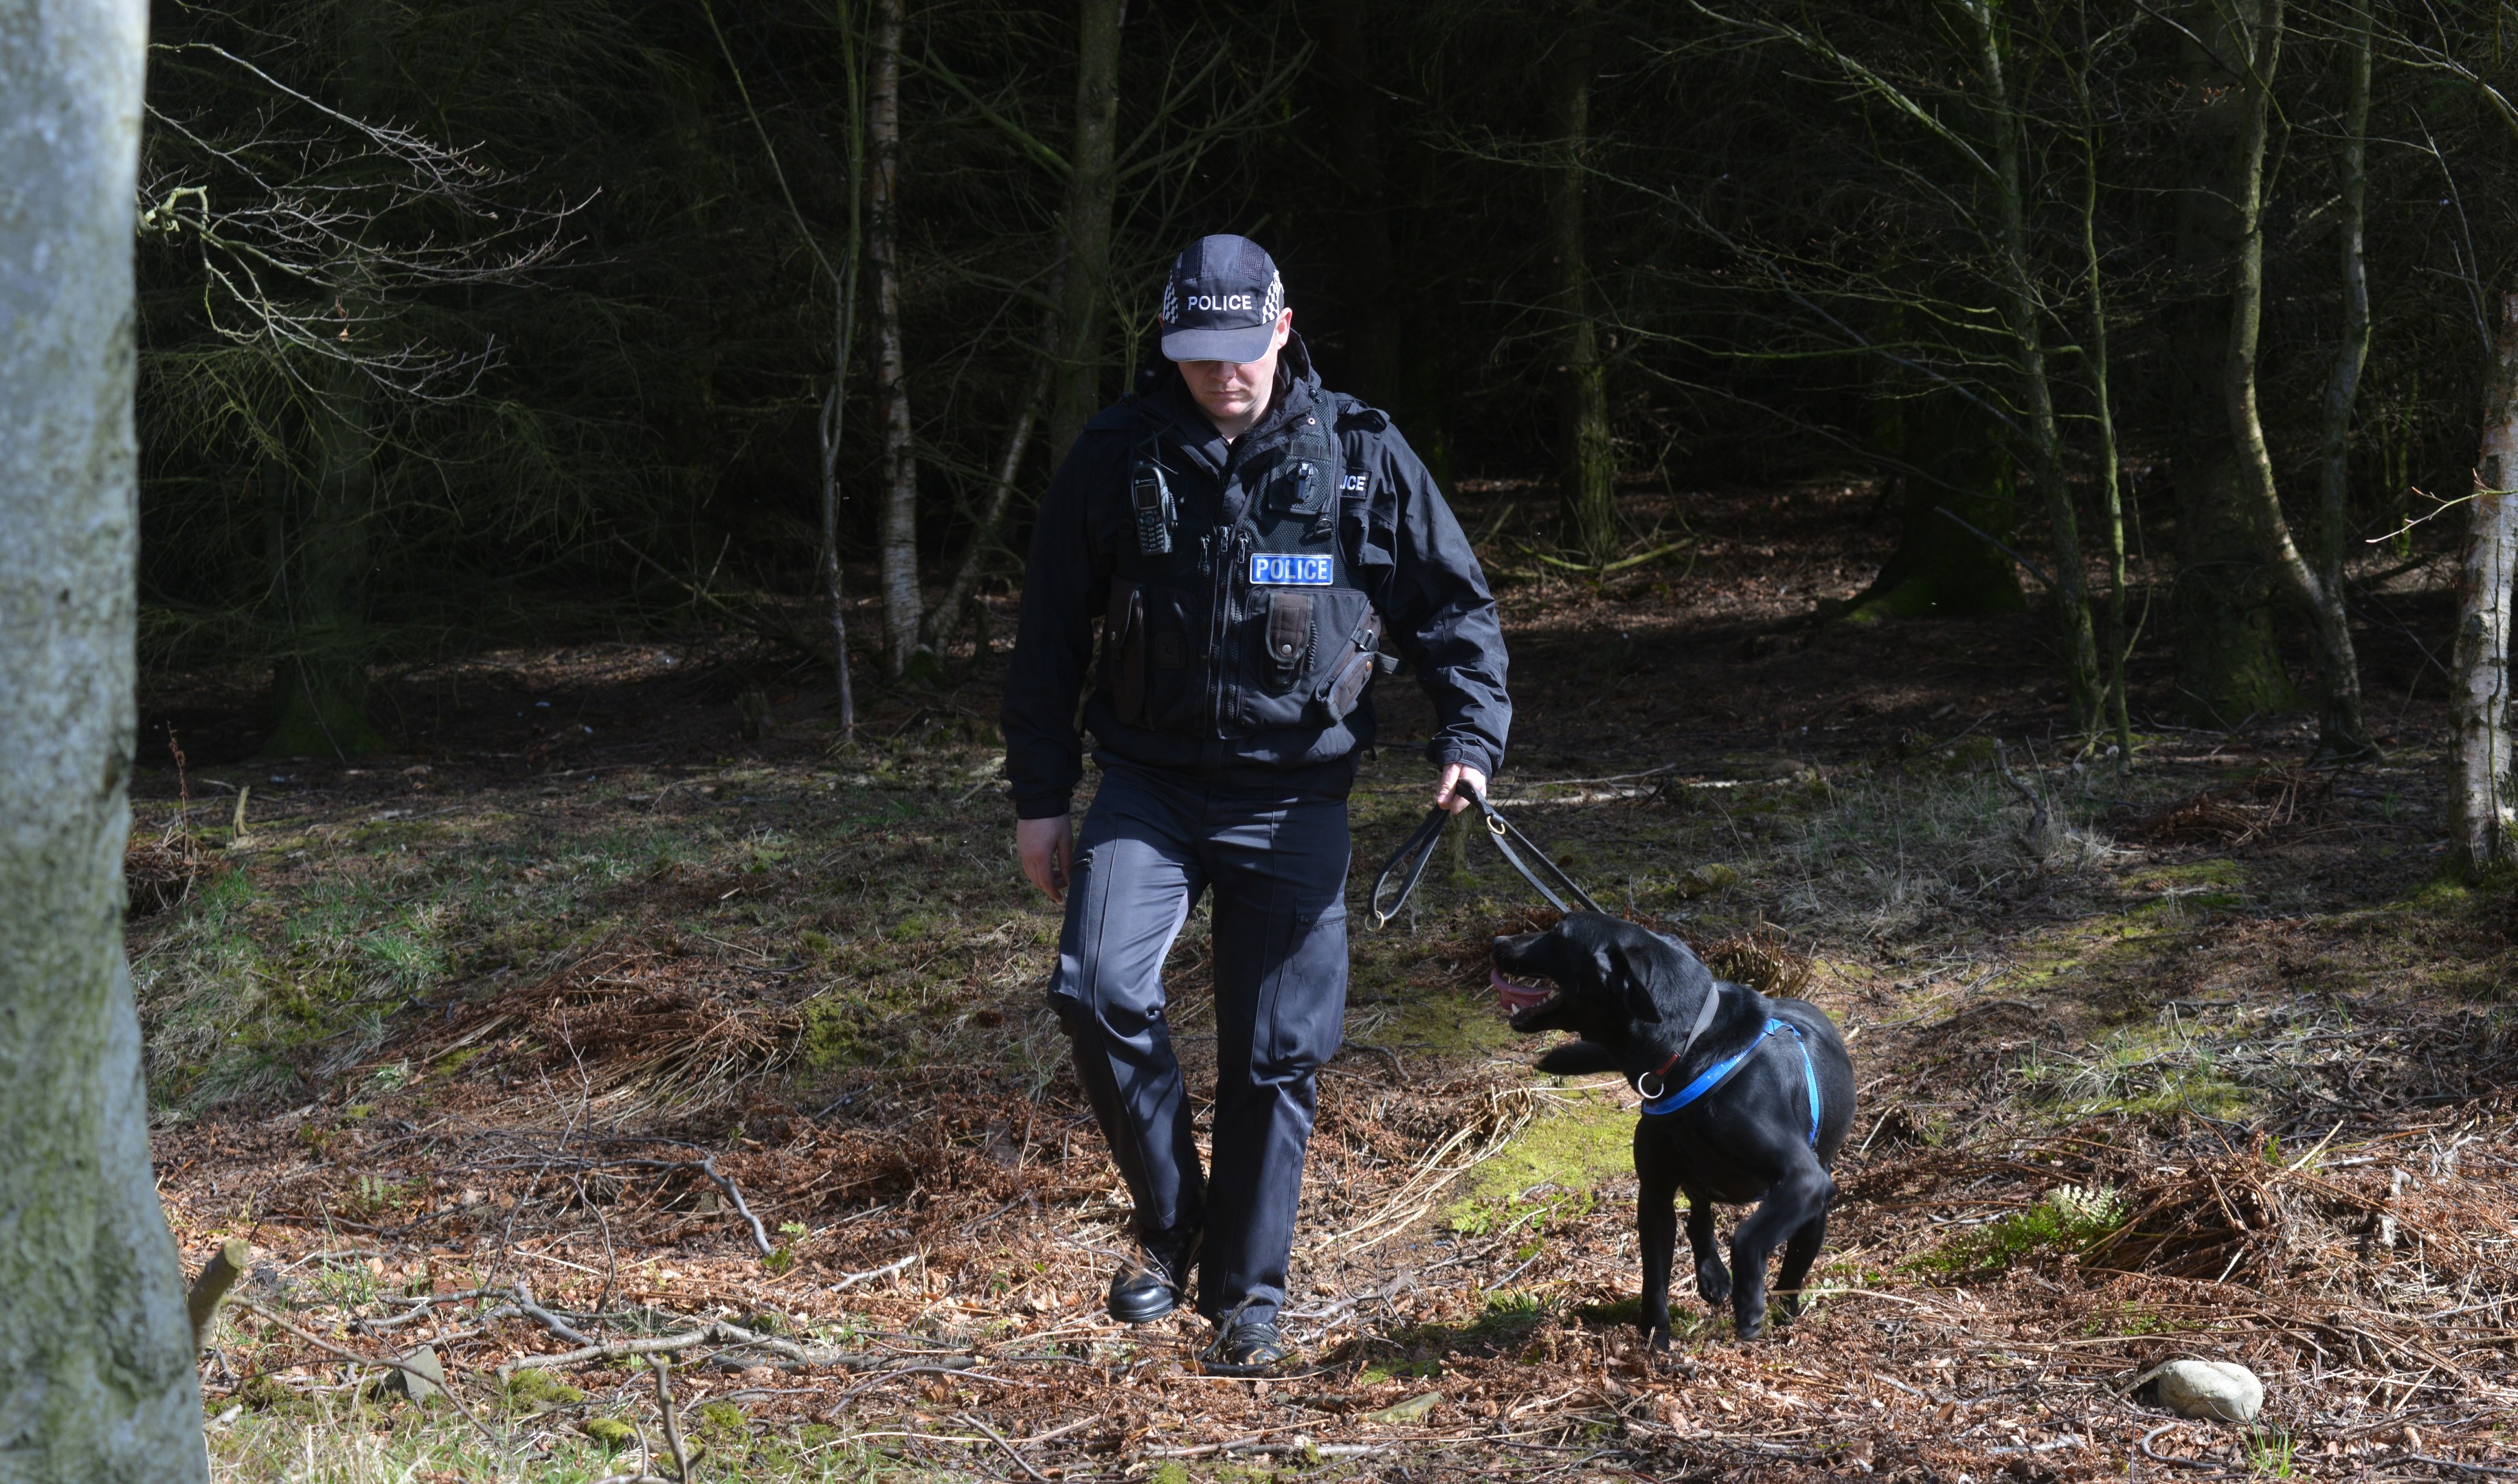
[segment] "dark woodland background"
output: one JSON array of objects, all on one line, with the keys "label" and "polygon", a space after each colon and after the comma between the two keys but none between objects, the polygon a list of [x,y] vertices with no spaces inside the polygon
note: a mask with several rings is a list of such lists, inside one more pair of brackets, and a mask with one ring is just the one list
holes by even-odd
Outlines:
[{"label": "dark woodland background", "polygon": [[[1018,585],[1029,504],[1077,421],[1149,358],[1162,264],[1197,234],[1248,233],[1279,257],[1300,329],[1329,382],[1388,408],[1439,475],[1519,489],[1520,537],[1568,571],[1648,554],[1681,534],[1619,518],[1637,491],[1684,518],[1688,491],[1850,474],[1905,516],[1876,584],[1812,620],[2054,607],[2055,510],[2040,502],[2020,304],[2037,331],[2092,609],[2108,602],[2106,490],[2120,464],[2132,643],[2174,659],[2173,716],[2214,724],[2305,705],[2300,624],[2245,534],[2221,391],[2238,220],[2232,190],[2248,51],[2231,39],[2270,2],[1367,3],[900,4],[897,210],[865,210],[883,6],[852,0],[171,1],[156,7],[141,205],[144,653],[153,669],[271,672],[273,752],[345,754],[391,744],[363,698],[371,677],[478,646],[746,625],[824,663],[821,429],[838,371],[837,540],[850,598],[870,600],[899,446],[888,438],[873,236],[895,231],[903,394],[914,448],[915,544],[930,609],[976,546],[982,595]],[[2511,282],[2514,133],[2501,95],[2518,38],[2500,5],[2288,6],[2265,153],[2263,414],[2275,470],[2302,546],[2339,549],[2364,583],[2440,550],[2456,519],[2388,535],[2471,487],[2496,296]],[[2320,513],[2318,467],[2346,309],[2342,246],[2356,32],[2371,32],[2366,215],[2370,345],[2350,413],[2341,524]],[[1098,294],[1072,281],[1080,95],[1097,20],[1118,20],[1106,269]],[[926,616],[924,656],[851,606],[860,683],[960,663],[978,633],[955,602]],[[1036,395],[1044,429],[1022,446],[1004,517],[989,520],[992,476]]]}]

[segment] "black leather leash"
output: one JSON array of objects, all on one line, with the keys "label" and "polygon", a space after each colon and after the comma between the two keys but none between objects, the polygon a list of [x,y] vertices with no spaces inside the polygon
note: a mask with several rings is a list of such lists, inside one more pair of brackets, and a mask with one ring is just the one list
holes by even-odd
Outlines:
[{"label": "black leather leash", "polygon": [[[1370,902],[1374,929],[1386,927],[1412,895],[1439,843],[1450,812],[1436,806],[1409,838],[1387,861],[1374,881]],[[1536,873],[1514,847],[1515,841],[1552,875],[1565,894],[1589,911],[1604,911],[1549,854],[1503,816],[1483,795],[1471,790],[1470,797],[1495,847],[1530,886],[1557,911],[1570,914],[1574,909]],[[1380,903],[1393,875],[1405,865],[1407,869],[1395,899],[1385,908]]]}]

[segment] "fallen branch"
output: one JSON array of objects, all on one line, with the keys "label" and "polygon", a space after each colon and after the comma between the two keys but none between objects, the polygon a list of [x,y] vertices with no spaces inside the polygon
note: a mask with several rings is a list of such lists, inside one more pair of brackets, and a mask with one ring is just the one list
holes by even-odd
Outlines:
[{"label": "fallen branch", "polygon": [[536,1302],[528,1287],[521,1280],[512,1288],[515,1309],[523,1315],[535,1319],[558,1338],[582,1345],[597,1343],[592,1339]]},{"label": "fallen branch", "polygon": [[674,1397],[670,1384],[671,1362],[666,1356],[658,1355],[650,1358],[668,1446],[675,1464],[676,1478],[686,1484],[690,1477],[690,1461],[680,1430]]},{"label": "fallen branch", "polygon": [[899,1273],[917,1262],[923,1254],[914,1252],[885,1266],[864,1272],[846,1275],[831,1288],[833,1293],[843,1292],[859,1284]]},{"label": "fallen branch", "polygon": [[1023,1472],[1039,1484],[1051,1484],[1050,1480],[1021,1457],[1010,1443],[983,1419],[971,1413],[958,1414],[960,1419],[977,1428],[995,1442]]}]

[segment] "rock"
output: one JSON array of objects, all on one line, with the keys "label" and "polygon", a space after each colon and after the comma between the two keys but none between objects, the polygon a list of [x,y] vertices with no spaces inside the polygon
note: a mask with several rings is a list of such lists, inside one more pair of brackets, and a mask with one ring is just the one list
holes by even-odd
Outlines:
[{"label": "rock", "polygon": [[2161,1405],[2183,1417],[2201,1419],[2219,1419],[2243,1424],[2255,1422],[2265,1395],[2261,1380],[2245,1367],[2231,1362],[2180,1359],[2158,1366],[2137,1381],[2137,1387],[2151,1385]]},{"label": "rock", "polygon": [[425,1403],[442,1395],[445,1376],[441,1362],[432,1347],[423,1347],[399,1358],[406,1364],[389,1372],[384,1382],[385,1389],[403,1394],[414,1402]]},{"label": "rock", "polygon": [[1368,1420],[1387,1423],[1404,1423],[1420,1421],[1428,1416],[1441,1399],[1440,1392],[1426,1392],[1367,1416]]}]

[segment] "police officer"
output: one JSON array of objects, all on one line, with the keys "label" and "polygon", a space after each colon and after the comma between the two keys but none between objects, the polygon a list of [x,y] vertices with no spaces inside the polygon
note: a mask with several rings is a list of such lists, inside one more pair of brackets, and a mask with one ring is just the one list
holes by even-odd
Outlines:
[{"label": "police officer", "polygon": [[[1110,1288],[1112,1316],[1145,1324],[1172,1312],[1196,1278],[1196,1308],[1219,1328],[1210,1357],[1237,1370],[1279,1362],[1293,1222],[1316,1104],[1315,1072],[1341,1045],[1348,966],[1344,892],[1350,850],[1346,804],[1359,751],[1376,736],[1370,687],[1385,641],[1413,666],[1438,717],[1426,755],[1439,769],[1434,802],[1455,811],[1502,760],[1511,710],[1497,611],[1473,552],[1432,478],[1383,413],[1324,388],[1294,331],[1279,273],[1255,241],[1212,235],[1181,252],[1163,290],[1162,354],[1178,371],[1150,373],[1140,390],[1093,417],[1041,501],[1002,718],[1027,878],[1066,909],[1050,1000],[1072,1041],[1077,1075],[1133,1198],[1140,1254]],[[1165,1023],[1162,960],[1200,893],[1211,893],[1218,1050],[1210,1181],[1193,1140],[1192,1112]],[[1070,794],[1081,776],[1080,718],[1104,775],[1078,838],[1069,828]]]}]

